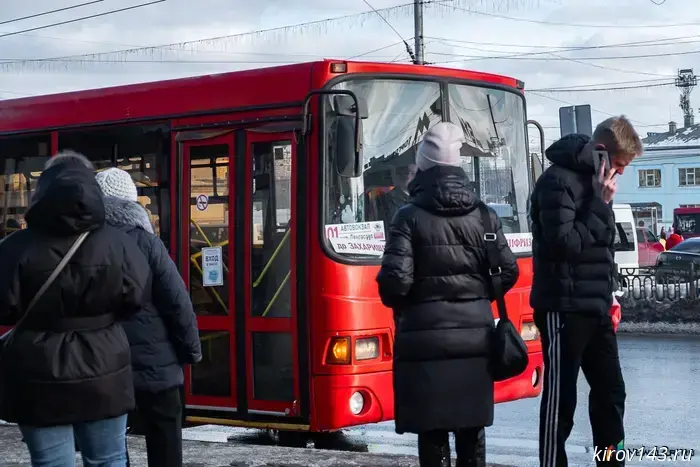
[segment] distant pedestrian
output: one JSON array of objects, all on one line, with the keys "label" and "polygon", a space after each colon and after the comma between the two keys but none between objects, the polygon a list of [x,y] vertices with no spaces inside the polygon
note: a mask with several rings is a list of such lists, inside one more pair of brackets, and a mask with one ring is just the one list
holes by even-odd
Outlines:
[{"label": "distant pedestrian", "polygon": [[666,241],[665,249],[670,250],[674,247],[679,244],[683,241],[683,237],[678,233],[677,225],[674,224],[671,234]]},{"label": "distant pedestrian", "polygon": [[466,174],[461,167],[460,149],[464,140],[462,128],[450,123],[440,123],[428,130],[418,148],[416,159],[418,171],[410,186],[411,201],[396,213],[390,226],[381,268],[377,280],[383,304],[393,309],[396,325],[394,353],[394,380],[395,424],[397,433],[418,433],[419,462],[422,467],[450,467],[449,432],[455,433],[458,466],[485,467],[484,427],[492,425],[494,410],[494,383],[490,367],[491,338],[494,328],[491,303],[495,298],[486,275],[489,268],[481,209],[486,209],[492,223],[488,230],[495,232],[501,267],[503,288],[507,291],[515,284],[519,273],[515,257],[509,248],[496,213],[485,206],[471,188]]},{"label": "distant pedestrian", "polygon": [[660,233],[660,239],[665,240],[667,239],[666,231],[665,227],[662,227]]},{"label": "distant pedestrian", "polygon": [[177,268],[160,238],[155,235],[147,212],[137,201],[137,189],[129,173],[117,168],[110,168],[97,174],[96,178],[105,196],[106,223],[118,228],[134,239],[149,262],[153,278],[152,288],[145,292],[143,307],[137,314],[122,322],[130,343],[137,410],[130,418],[142,431],[146,439],[149,466],[178,467],[182,465],[182,407],[179,388],[184,384],[183,365],[197,363],[202,359],[201,348],[195,315],[189,293]]},{"label": "distant pedestrian", "polygon": [[135,406],[129,342],[118,320],[141,309],[144,290],[150,283],[148,263],[134,241],[118,229],[105,225],[105,210],[101,192],[89,161],[79,154],[68,152],[57,155],[47,162],[25,216],[27,228],[13,234],[0,243],[0,324],[17,327],[4,342],[0,358],[0,418],[18,424],[30,452],[32,465],[36,467],[75,466],[75,439],[79,445],[85,466],[122,467],[126,464],[125,437],[127,414]]},{"label": "distant pedestrian", "polygon": [[[545,365],[540,417],[540,466],[545,467],[564,467],[568,465],[565,444],[572,430],[577,397],[577,383],[580,368],[590,385],[589,408],[594,444],[598,449],[624,449],[624,414],[626,394],[619,358],[617,341],[610,313],[613,300],[615,262],[614,258],[615,220],[612,206],[616,188],[615,178],[642,150],[641,140],[628,120],[622,116],[607,119],[597,126],[592,138],[578,134],[567,135],[547,148],[546,155],[552,164],[538,179],[531,198],[534,276],[530,300],[536,324],[541,332]],[[615,460],[601,465],[625,465]]]}]

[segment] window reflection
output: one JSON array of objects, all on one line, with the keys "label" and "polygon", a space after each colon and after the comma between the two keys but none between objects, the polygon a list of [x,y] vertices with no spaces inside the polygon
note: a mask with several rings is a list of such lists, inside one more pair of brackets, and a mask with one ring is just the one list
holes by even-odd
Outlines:
[{"label": "window reflection", "polygon": [[170,134],[167,125],[133,125],[59,132],[59,150],[70,149],[83,154],[91,161],[97,172],[112,167],[117,167],[128,172],[136,185],[139,196],[138,201],[148,212],[155,232],[168,247],[169,243],[169,176]]},{"label": "window reflection", "polygon": [[0,178],[0,239],[26,226],[24,216],[36,187],[36,183],[49,156],[50,138],[48,134],[40,136],[9,138],[0,141],[0,167],[2,171]]},{"label": "window reflection", "polygon": [[515,94],[501,90],[466,86],[449,85],[450,115],[452,122],[462,127],[467,141],[462,147],[463,167],[472,181],[475,190],[483,201],[492,207],[501,218],[504,233],[515,233],[526,232],[530,229],[527,220],[527,201],[529,193],[529,184],[523,103],[522,99]]}]

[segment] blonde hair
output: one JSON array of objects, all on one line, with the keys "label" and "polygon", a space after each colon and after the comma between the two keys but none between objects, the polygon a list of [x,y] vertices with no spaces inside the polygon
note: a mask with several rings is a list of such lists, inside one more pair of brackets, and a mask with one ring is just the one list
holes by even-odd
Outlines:
[{"label": "blonde hair", "polygon": [[631,123],[624,115],[609,118],[598,124],[593,134],[593,139],[596,143],[604,145],[611,157],[620,158],[629,162],[635,157],[642,154],[643,150],[643,145],[641,139]]}]

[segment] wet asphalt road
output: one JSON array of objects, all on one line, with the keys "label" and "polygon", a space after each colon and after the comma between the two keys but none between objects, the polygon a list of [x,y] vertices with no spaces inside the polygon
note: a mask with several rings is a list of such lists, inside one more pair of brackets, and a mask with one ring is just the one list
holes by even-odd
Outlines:
[{"label": "wet asphalt road", "polygon": [[[662,446],[679,449],[694,449],[697,454],[690,462],[655,461],[634,459],[626,465],[651,466],[663,463],[673,465],[700,465],[700,363],[700,337],[652,336],[630,336],[621,335],[619,341],[622,365],[627,387],[626,430],[626,444],[627,448]],[[495,425],[487,429],[487,453],[489,462],[520,467],[538,466],[537,435],[539,398],[497,405]],[[416,454],[416,437],[409,435],[395,435],[392,422],[356,428],[345,432],[348,449],[380,453]],[[575,425],[567,446],[570,466],[593,466],[592,438],[587,413],[588,385],[581,375]],[[232,435],[231,441],[250,442],[250,432],[216,427],[200,427],[186,435],[194,439],[214,439],[225,440],[227,435]]]}]

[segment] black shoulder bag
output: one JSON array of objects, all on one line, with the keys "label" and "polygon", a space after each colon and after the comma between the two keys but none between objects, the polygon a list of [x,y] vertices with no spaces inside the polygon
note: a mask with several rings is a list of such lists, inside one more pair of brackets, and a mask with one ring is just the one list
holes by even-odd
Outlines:
[{"label": "black shoulder bag", "polygon": [[72,246],[56,267],[29,304],[24,314],[11,330],[0,336],[0,360],[2,359],[3,351],[7,346],[16,331],[25,321],[28,316],[39,300],[62,271],[77,251],[85,239],[89,234],[89,232],[83,232],[76,240]]},{"label": "black shoulder bag", "polygon": [[486,246],[489,266],[487,280],[493,291],[497,304],[499,319],[494,331],[491,342],[491,362],[492,374],[494,381],[501,381],[518,376],[525,370],[529,362],[527,346],[508,316],[504,296],[504,292],[501,279],[500,254],[497,243],[497,236],[493,227],[489,210],[484,203],[480,201],[479,208],[484,228],[484,238]]}]

